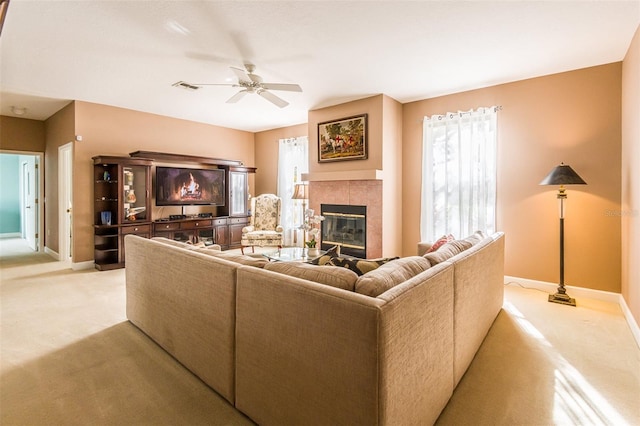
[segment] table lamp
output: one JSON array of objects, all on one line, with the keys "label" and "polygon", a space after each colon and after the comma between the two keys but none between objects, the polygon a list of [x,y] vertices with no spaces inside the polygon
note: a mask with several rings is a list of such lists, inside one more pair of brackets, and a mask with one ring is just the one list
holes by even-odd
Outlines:
[{"label": "table lamp", "polygon": [[[308,193],[309,195],[308,188],[309,188],[307,183],[296,183],[294,189],[294,193],[291,199],[297,199],[302,200],[302,204],[303,208],[302,211],[303,219],[302,223],[304,223],[304,216],[306,209],[306,202],[308,199]],[[306,229],[303,232],[303,247],[305,246],[306,238]]]}]

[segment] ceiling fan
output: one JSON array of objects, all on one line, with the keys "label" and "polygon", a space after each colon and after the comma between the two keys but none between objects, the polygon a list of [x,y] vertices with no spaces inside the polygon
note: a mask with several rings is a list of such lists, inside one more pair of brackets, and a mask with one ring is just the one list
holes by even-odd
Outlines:
[{"label": "ceiling fan", "polygon": [[262,78],[258,75],[254,73],[256,67],[252,64],[245,64],[245,70],[235,67],[230,67],[238,79],[238,83],[201,83],[193,84],[182,81],[173,84],[172,86],[184,88],[190,90],[196,90],[203,86],[229,86],[242,88],[242,89],[226,101],[226,103],[236,103],[248,93],[255,93],[277,106],[281,108],[286,107],[289,103],[283,99],[272,93],[268,90],[302,92],[302,88],[296,84],[272,83],[264,83]]}]

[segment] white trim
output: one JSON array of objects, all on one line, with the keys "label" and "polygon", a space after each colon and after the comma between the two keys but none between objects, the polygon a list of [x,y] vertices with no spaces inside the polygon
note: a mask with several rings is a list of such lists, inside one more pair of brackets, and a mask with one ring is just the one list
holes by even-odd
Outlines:
[{"label": "white trim", "polygon": [[44,248],[44,252],[52,257],[56,260],[60,260],[60,257],[58,253],[45,246]]},{"label": "white trim", "polygon": [[21,238],[22,235],[21,232],[15,232],[11,233],[4,233],[0,234],[0,239],[9,238]]},{"label": "white trim", "polygon": [[[640,347],[640,328],[628,307],[624,298],[620,293],[611,292],[572,286],[564,286],[569,294],[575,298],[586,298],[618,304],[620,307],[637,345]],[[504,275],[504,284],[513,283],[518,283],[527,288],[531,288],[545,291],[551,294],[556,292],[558,284]]]},{"label": "white trim", "polygon": [[625,299],[620,294],[620,306],[626,319],[629,326],[638,346],[640,347],[640,328],[626,303]]},{"label": "white trim", "polygon": [[96,266],[95,265],[94,261],[86,261],[82,262],[71,262],[71,267],[73,271],[82,270],[92,269]]}]

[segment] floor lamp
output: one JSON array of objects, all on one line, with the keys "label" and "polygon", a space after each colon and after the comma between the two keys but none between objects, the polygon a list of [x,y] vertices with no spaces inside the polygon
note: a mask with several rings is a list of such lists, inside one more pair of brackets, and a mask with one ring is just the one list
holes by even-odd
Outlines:
[{"label": "floor lamp", "polygon": [[575,184],[587,184],[570,166],[561,164],[553,169],[540,183],[540,185],[560,185],[557,197],[559,201],[560,240],[560,282],[556,293],[549,296],[548,301],[572,306],[576,306],[575,299],[571,298],[566,292],[564,284],[564,200],[568,197],[565,191],[564,185]]},{"label": "floor lamp", "polygon": [[[306,203],[308,199],[308,183],[299,183],[295,185],[294,189],[294,193],[291,199],[297,199],[302,200],[302,215],[303,219],[302,223],[304,223],[304,217],[306,209]],[[303,243],[302,247],[305,247],[306,239],[306,230],[303,230]]]}]

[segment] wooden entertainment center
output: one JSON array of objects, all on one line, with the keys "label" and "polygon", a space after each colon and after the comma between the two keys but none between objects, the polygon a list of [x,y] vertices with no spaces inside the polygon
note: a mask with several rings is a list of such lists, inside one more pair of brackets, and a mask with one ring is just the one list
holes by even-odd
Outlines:
[{"label": "wooden entertainment center", "polygon": [[[219,244],[223,250],[240,247],[242,228],[249,224],[248,201],[248,175],[255,172],[257,168],[244,166],[240,161],[145,151],[129,153],[129,157],[107,156],[94,156],[94,260],[96,269],[107,270],[125,267],[124,237],[129,234],[139,235],[146,238],[163,237],[190,243]],[[209,170],[224,170],[224,203],[215,205],[200,204],[201,208],[215,210],[186,216],[183,205],[189,205],[188,201],[183,204],[182,213],[165,217],[153,217],[152,203],[156,180],[156,168],[157,164],[174,166],[186,169],[192,169],[197,166]]]}]

